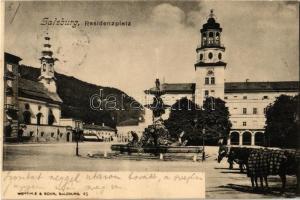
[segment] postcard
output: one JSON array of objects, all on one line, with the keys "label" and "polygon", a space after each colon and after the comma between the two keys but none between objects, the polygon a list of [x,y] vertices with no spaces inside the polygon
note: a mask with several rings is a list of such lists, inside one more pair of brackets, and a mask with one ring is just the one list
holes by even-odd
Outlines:
[{"label": "postcard", "polygon": [[1,64],[3,68],[1,86],[3,99],[1,116],[2,138],[2,170],[1,199],[229,199],[292,198],[300,195],[299,105],[299,2],[295,1],[145,1],[129,1],[2,1],[3,44]]}]

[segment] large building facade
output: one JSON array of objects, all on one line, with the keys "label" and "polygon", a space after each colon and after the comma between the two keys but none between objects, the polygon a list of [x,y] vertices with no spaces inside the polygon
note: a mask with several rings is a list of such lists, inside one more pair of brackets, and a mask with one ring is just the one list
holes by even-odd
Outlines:
[{"label": "large building facade", "polygon": [[[62,101],[57,93],[54,72],[54,63],[56,60],[53,55],[49,41],[50,37],[45,37],[44,49],[42,51],[40,71],[40,78],[36,81],[30,80],[20,77],[18,70],[20,58],[14,55],[5,52],[5,103],[5,118],[4,122],[5,126],[5,141],[9,142],[18,140],[34,142],[72,142],[72,127],[63,125],[60,124],[61,116],[61,107]],[[22,130],[21,136],[20,133],[21,128]]]},{"label": "large building facade", "polygon": [[[250,82],[247,80],[244,82],[225,82],[225,77],[227,64],[224,59],[225,48],[222,42],[222,28],[216,20],[212,10],[207,21],[202,27],[200,31],[201,42],[196,49],[197,57],[195,65],[195,73],[196,79],[195,83],[165,83],[161,84],[161,88],[166,93],[162,98],[164,103],[171,106],[182,97],[186,97],[201,106],[207,97],[221,98],[225,101],[230,113],[230,118],[232,126],[227,144],[232,145],[260,145],[268,143],[264,137],[265,117],[266,107],[274,102],[278,96],[283,94],[293,96],[297,95],[299,90],[299,81],[267,82]],[[145,94],[149,94],[156,88],[147,89]],[[163,118],[167,118],[169,114],[170,110],[168,110]]]}]

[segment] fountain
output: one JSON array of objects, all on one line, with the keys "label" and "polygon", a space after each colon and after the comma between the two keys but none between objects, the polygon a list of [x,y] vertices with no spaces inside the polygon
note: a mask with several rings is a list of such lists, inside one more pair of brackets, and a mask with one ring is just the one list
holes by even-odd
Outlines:
[{"label": "fountain", "polygon": [[156,85],[155,89],[151,90],[151,94],[154,95],[153,99],[153,103],[145,106],[152,110],[152,124],[145,128],[143,134],[140,139],[137,134],[133,131],[130,132],[133,139],[127,144],[117,144],[111,145],[111,151],[123,154],[126,153],[129,155],[137,154],[141,156],[148,154],[151,154],[160,158],[161,160],[167,158],[192,158],[193,161],[197,161],[203,151],[203,147],[197,146],[185,146],[186,142],[181,142],[182,135],[178,138],[178,142],[171,138],[162,118],[162,116],[165,112],[165,109],[170,106],[165,105],[161,97],[165,92],[162,88],[160,84],[159,79],[156,79]]}]

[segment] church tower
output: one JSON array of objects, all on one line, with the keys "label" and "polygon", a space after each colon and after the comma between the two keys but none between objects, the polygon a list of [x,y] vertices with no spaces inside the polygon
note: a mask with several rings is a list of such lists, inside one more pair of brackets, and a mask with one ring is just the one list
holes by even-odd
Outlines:
[{"label": "church tower", "polygon": [[58,59],[53,57],[53,53],[51,49],[50,38],[51,37],[46,36],[45,38],[44,36],[45,42],[43,46],[42,55],[40,59],[41,65],[41,71],[40,75],[39,80],[48,90],[50,92],[56,93],[57,92],[56,87],[56,83],[55,81],[56,79],[54,75],[54,67],[55,61],[59,60]]},{"label": "church tower", "polygon": [[221,43],[221,37],[222,29],[219,23],[216,22],[215,15],[211,9],[207,22],[203,26],[200,31],[201,35],[201,43],[198,45],[196,50],[197,54],[197,60],[195,65],[196,77],[195,101],[198,105],[202,106],[204,101],[206,97],[212,97],[224,99],[224,92],[225,72],[226,64],[223,60],[225,48]]}]

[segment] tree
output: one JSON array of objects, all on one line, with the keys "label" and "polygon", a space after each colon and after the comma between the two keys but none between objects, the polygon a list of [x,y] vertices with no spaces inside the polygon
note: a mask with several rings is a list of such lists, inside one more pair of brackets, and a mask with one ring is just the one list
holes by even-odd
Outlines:
[{"label": "tree", "polygon": [[275,102],[267,107],[266,114],[265,113],[266,119],[266,123],[265,132],[267,143],[268,145],[273,146],[284,148],[296,148],[298,139],[297,124],[297,112],[297,108],[299,101],[299,95],[294,97],[285,95],[280,95],[282,96],[277,97]]},{"label": "tree", "polygon": [[176,139],[177,139],[183,130],[185,133],[182,140],[188,139],[188,145],[201,145],[203,136],[202,132],[205,128],[205,133],[204,138],[206,144],[216,144],[218,139],[221,137],[223,138],[227,138],[231,125],[229,118],[229,113],[228,109],[225,105],[225,102],[218,98],[207,98],[203,105],[202,109],[197,105],[185,97],[179,100],[171,107],[171,111],[169,119],[164,122],[169,131],[171,136]]}]

